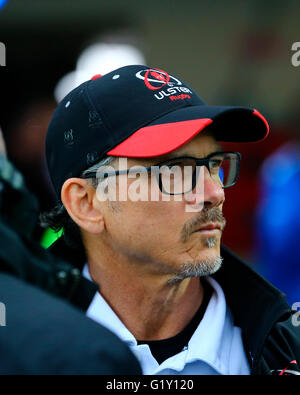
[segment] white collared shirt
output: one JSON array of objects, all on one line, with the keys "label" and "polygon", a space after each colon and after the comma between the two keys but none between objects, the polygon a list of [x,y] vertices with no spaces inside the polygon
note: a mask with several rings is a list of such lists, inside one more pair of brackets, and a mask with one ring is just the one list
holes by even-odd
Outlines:
[{"label": "white collared shirt", "polygon": [[[224,292],[218,283],[212,277],[207,277],[207,280],[214,290],[204,315],[202,319],[187,345],[182,351],[171,357],[159,364],[153,356],[148,345],[144,344],[137,345],[137,341],[132,334],[125,326],[99,292],[96,293],[87,311],[87,316],[99,323],[114,333],[127,344],[140,362],[143,374],[148,375],[196,375],[214,375],[218,374],[225,375],[249,375],[250,371],[248,362],[242,340],[241,329],[233,324],[233,317],[226,303]],[[89,274],[87,265],[85,265],[83,272],[84,277],[91,278]]]}]

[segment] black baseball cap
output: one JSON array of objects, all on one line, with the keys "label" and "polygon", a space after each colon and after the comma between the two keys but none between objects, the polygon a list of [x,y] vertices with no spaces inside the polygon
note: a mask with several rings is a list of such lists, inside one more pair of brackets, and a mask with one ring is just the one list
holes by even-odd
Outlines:
[{"label": "black baseball cap", "polygon": [[106,156],[135,157],[153,157],[163,155],[175,150],[190,140],[209,125],[213,126],[215,138],[219,141],[230,142],[253,142],[263,140],[270,133],[267,121],[256,109],[236,106],[212,106],[205,104],[195,92],[180,79],[162,70],[142,65],[131,65],[120,68],[102,76],[98,75],[74,89],[60,102],[52,117],[47,133],[46,142],[46,155],[49,172],[56,192],[59,198],[62,185],[67,178],[79,177],[82,172]]}]

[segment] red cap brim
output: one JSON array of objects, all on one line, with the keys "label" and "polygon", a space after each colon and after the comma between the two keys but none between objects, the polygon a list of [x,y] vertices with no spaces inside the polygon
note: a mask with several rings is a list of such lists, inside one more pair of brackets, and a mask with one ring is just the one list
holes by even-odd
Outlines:
[{"label": "red cap brim", "polygon": [[[189,107],[175,111],[162,117],[151,124],[136,131],[131,136],[108,152],[107,155],[125,157],[153,157],[167,154],[179,148],[190,140],[208,126],[213,124],[215,137],[219,141],[244,142],[253,142],[262,140],[267,137],[269,130],[269,126],[266,120],[257,110],[244,107],[225,107],[203,106]],[[198,117],[206,113],[210,117]],[[197,117],[196,119],[187,119]]]},{"label": "red cap brim", "polygon": [[190,140],[206,127],[213,122],[211,119],[195,119],[197,120],[192,120],[149,126],[140,129],[116,147],[108,152],[107,155],[124,157],[152,157],[166,154],[180,147]]}]

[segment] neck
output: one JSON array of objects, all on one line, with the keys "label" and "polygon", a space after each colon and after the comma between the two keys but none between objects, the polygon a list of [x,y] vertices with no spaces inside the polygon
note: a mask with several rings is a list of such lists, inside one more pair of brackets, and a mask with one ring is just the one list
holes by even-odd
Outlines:
[{"label": "neck", "polygon": [[92,278],[99,286],[101,294],[123,323],[137,340],[158,340],[175,336],[188,324],[202,303],[203,295],[203,289],[199,278],[192,277],[170,284],[171,275],[149,272],[150,263],[143,262],[143,264],[133,263],[127,258],[116,252],[103,255],[103,251],[87,249],[89,269]]}]

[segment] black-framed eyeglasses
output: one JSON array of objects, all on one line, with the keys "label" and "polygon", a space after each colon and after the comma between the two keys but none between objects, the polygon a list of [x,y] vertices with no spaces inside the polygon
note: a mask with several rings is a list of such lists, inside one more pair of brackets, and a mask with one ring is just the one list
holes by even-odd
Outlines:
[{"label": "black-framed eyeglasses", "polygon": [[201,166],[205,166],[213,180],[224,189],[233,186],[237,180],[239,172],[241,156],[240,152],[222,151],[212,153],[204,158],[198,158],[186,156],[182,157],[174,158],[156,164],[149,167],[139,168],[135,167],[131,169],[117,170],[110,172],[90,172],[85,174],[82,178],[88,178],[95,177],[103,179],[112,176],[133,173],[150,172],[155,175],[161,192],[170,195],[181,195],[192,191],[196,186]]}]

